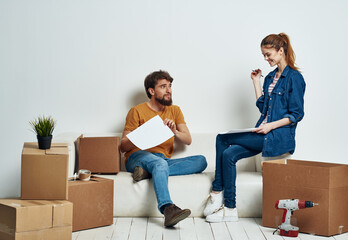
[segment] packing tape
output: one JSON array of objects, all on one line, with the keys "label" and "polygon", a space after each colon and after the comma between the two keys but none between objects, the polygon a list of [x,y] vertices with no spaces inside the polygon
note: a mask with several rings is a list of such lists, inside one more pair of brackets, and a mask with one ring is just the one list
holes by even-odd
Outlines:
[{"label": "packing tape", "polygon": [[53,207],[57,207],[62,206],[64,205],[64,201],[62,200],[53,200],[52,203],[53,203]]},{"label": "packing tape", "polygon": [[15,232],[15,229],[14,228],[10,228],[10,227],[2,223],[0,223],[0,232],[2,232],[8,234],[12,236],[14,236]]},{"label": "packing tape", "polygon": [[80,169],[78,173],[78,178],[82,181],[89,181],[91,176],[91,171],[84,169]]},{"label": "packing tape", "polygon": [[[53,202],[61,202],[59,203],[53,204],[52,213],[53,218],[51,219],[55,219],[54,212],[54,207],[64,206],[64,203],[60,200],[56,200]],[[69,214],[71,217],[71,221],[72,219],[72,213],[71,211],[71,215],[64,210],[65,211],[60,211],[60,212],[59,216],[63,219],[65,220],[65,219]],[[62,222],[62,224],[54,225],[58,223],[54,223],[54,222],[52,223],[53,227],[60,227],[67,226],[71,226],[72,223],[68,223]]]},{"label": "packing tape", "polygon": [[36,205],[47,205],[47,201],[50,201],[48,200],[28,200],[29,203]]},{"label": "packing tape", "polygon": [[344,225],[343,227],[342,225],[338,227],[338,234],[342,234],[343,232]]},{"label": "packing tape", "polygon": [[17,203],[12,203],[8,205],[10,205],[16,207],[22,207],[22,205]]}]

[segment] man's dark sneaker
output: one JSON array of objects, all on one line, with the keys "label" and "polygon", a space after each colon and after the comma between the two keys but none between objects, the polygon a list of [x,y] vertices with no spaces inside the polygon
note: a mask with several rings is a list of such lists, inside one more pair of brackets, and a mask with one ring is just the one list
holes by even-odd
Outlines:
[{"label": "man's dark sneaker", "polygon": [[141,181],[141,180],[150,178],[151,176],[147,171],[142,168],[138,166],[138,167],[135,168],[132,176],[135,183],[136,182]]},{"label": "man's dark sneaker", "polygon": [[174,204],[172,204],[164,209],[164,215],[165,219],[164,223],[165,227],[171,227],[178,223],[180,221],[188,217],[191,213],[192,212],[188,209],[181,209]]}]

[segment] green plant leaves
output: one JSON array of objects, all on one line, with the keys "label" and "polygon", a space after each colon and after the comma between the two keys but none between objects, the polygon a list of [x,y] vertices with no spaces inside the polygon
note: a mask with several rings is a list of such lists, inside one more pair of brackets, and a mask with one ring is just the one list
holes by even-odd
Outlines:
[{"label": "green plant leaves", "polygon": [[37,135],[42,136],[51,136],[55,127],[56,123],[51,116],[47,117],[45,117],[44,114],[41,118],[40,115],[37,119],[33,119],[35,120],[29,122],[33,129],[33,130]]}]

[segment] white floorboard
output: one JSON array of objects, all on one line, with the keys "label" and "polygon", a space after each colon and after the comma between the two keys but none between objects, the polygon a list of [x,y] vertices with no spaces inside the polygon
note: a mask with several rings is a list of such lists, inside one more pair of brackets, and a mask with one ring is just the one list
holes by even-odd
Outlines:
[{"label": "white floorboard", "polygon": [[180,233],[180,240],[197,240],[196,232],[195,230],[194,219],[192,218],[187,218],[183,220],[179,223]]},{"label": "white floorboard", "polygon": [[194,223],[196,231],[197,237],[198,240],[214,240],[214,239],[211,227],[209,223],[204,220],[206,219],[202,218],[194,218]]},{"label": "white floorboard", "polygon": [[260,218],[240,218],[238,222],[214,223],[207,223],[204,218],[188,218],[178,223],[175,227],[169,228],[164,228],[164,218],[130,218],[120,217],[114,219],[114,225],[80,231],[72,233],[72,240],[159,240],[348,240],[348,233],[337,235],[330,237],[325,237],[308,234],[300,233],[297,238],[283,237],[279,235],[279,231],[273,234],[275,229],[262,226],[262,222]]},{"label": "white floorboard", "polygon": [[262,226],[262,219],[260,218],[256,218],[258,219],[255,219],[256,224],[258,225],[263,234],[265,238],[265,239],[270,240],[283,240],[283,237],[280,236],[279,233],[277,233],[273,234],[273,233],[275,229],[271,228],[265,227]]},{"label": "white floorboard", "polygon": [[239,221],[237,222],[226,222],[226,225],[229,231],[231,237],[235,240],[235,239],[242,240],[247,240],[249,239],[245,230],[243,227],[242,223]]},{"label": "white floorboard", "polygon": [[128,240],[146,240],[146,234],[148,218],[133,218],[131,225],[130,233],[129,236]]},{"label": "white floorboard", "polygon": [[[131,225],[132,219],[133,218],[117,218],[117,220],[115,224],[113,233],[112,238],[112,240],[128,240],[129,233]],[[84,240],[82,239],[76,239],[79,240]]]},{"label": "white floorboard", "polygon": [[162,240],[163,234],[163,218],[149,218],[148,221],[148,225],[146,235],[146,240]]},{"label": "white floorboard", "polygon": [[260,240],[265,240],[265,238],[257,223],[255,222],[254,218],[240,218],[239,221],[242,225],[249,239]]},{"label": "white floorboard", "polygon": [[177,227],[174,227],[170,228],[164,228],[163,231],[163,240],[180,240],[180,235],[179,228]]},{"label": "white floorboard", "polygon": [[210,223],[211,227],[214,238],[214,240],[228,240],[232,239],[230,235],[227,227],[225,223]]},{"label": "white floorboard", "polygon": [[343,233],[345,234],[335,235],[334,238],[336,240],[348,240],[348,233]]}]

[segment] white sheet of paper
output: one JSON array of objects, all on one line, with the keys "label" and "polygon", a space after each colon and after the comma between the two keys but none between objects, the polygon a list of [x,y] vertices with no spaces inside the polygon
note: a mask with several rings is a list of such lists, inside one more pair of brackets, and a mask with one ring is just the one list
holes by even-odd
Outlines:
[{"label": "white sheet of paper", "polygon": [[166,141],[174,135],[173,133],[168,126],[164,125],[163,121],[157,114],[156,116],[152,118],[136,129],[128,134],[127,137],[133,144],[139,148],[139,149],[144,150],[157,146]]},{"label": "white sheet of paper", "polygon": [[229,131],[225,132],[220,132],[220,134],[224,134],[237,133],[252,132],[252,130],[256,129],[257,128],[248,128],[244,129],[233,129]]}]

